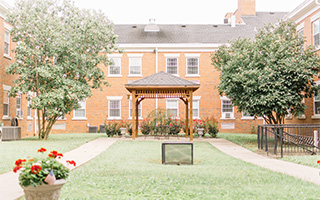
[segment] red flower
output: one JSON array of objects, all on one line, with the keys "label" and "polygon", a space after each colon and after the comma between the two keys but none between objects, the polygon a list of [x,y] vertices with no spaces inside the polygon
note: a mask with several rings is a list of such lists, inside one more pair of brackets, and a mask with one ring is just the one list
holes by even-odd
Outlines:
[{"label": "red flower", "polygon": [[39,165],[33,165],[31,168],[31,173],[36,174],[38,174],[41,170],[41,166]]},{"label": "red flower", "polygon": [[26,162],[26,159],[19,159],[15,161],[15,165],[17,166],[21,166],[23,162]]},{"label": "red flower", "polygon": [[38,148],[38,152],[42,153],[46,151],[48,151],[44,148],[40,148],[39,150]]},{"label": "red flower", "polygon": [[75,161],[71,160],[72,161],[68,160],[66,162],[72,165],[76,166],[76,165]]},{"label": "red flower", "polygon": [[20,165],[18,165],[13,168],[13,172],[15,173],[20,169],[23,167]]},{"label": "red flower", "polygon": [[320,160],[318,160],[317,163],[320,164]]},{"label": "red flower", "polygon": [[53,151],[52,150],[48,156],[54,158],[56,158],[58,156],[58,152],[54,150]]},{"label": "red flower", "polygon": [[62,153],[58,153],[57,156],[62,157],[63,157],[63,154]]}]

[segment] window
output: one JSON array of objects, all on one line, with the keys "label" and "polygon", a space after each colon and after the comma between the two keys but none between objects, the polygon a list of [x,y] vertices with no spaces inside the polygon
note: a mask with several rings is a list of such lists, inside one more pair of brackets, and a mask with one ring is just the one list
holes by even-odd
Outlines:
[{"label": "window", "polygon": [[78,118],[82,119],[86,118],[86,102],[84,99],[83,101],[79,101],[78,103],[80,106],[81,107],[77,109],[75,110],[74,111],[74,118]]},{"label": "window", "polygon": [[9,96],[8,92],[9,93],[8,91],[4,91],[3,98],[4,96],[3,103],[3,116],[4,116],[8,117],[9,115]]},{"label": "window", "polygon": [[111,58],[110,60],[112,61],[112,65],[109,66],[109,75],[120,75],[121,73],[121,58]]},{"label": "window", "polygon": [[5,55],[10,56],[10,31],[6,29],[5,30],[4,45],[4,53]]},{"label": "window", "polygon": [[314,114],[316,115],[320,115],[320,93],[319,93],[315,95],[314,102]]},{"label": "window", "polygon": [[223,97],[221,98],[222,102],[222,117],[223,119],[234,118],[234,107],[231,100],[226,97]]},{"label": "window", "polygon": [[187,74],[190,75],[198,75],[199,73],[199,63],[198,58],[187,58]]},{"label": "window", "polygon": [[18,117],[22,117],[23,114],[21,108],[21,94],[19,94],[18,96],[17,94],[16,101],[16,116]]},{"label": "window", "polygon": [[242,112],[242,119],[252,119],[255,117],[251,115],[250,114],[250,113],[245,110],[243,111]]},{"label": "window", "polygon": [[167,100],[166,103],[167,114],[173,117],[173,118],[178,117],[178,100]]},{"label": "window", "polygon": [[[141,118],[142,118],[142,102],[140,102],[140,104],[138,106],[138,117]],[[129,100],[129,118],[132,118],[132,100]]]},{"label": "window", "polygon": [[128,54],[129,60],[129,76],[141,76],[142,74],[142,58],[143,54]]},{"label": "window", "polygon": [[114,118],[118,118],[122,117],[120,115],[121,110],[120,105],[121,101],[119,100],[110,100],[109,103],[109,117]]},{"label": "window", "polygon": [[193,114],[193,118],[199,118],[199,100],[193,100],[193,111],[192,109]]},{"label": "window", "polygon": [[173,74],[176,75],[178,74],[178,59],[176,58],[167,58],[166,65],[167,63],[167,73]]},{"label": "window", "polygon": [[319,19],[318,19],[312,23],[313,33],[313,45],[319,45]]},{"label": "window", "polygon": [[31,112],[32,110],[30,106],[31,102],[29,100],[27,103],[27,118],[31,118]]}]

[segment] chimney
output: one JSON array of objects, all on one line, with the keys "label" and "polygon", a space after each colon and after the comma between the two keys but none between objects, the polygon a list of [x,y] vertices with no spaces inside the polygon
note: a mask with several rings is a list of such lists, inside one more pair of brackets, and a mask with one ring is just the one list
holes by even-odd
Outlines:
[{"label": "chimney", "polygon": [[160,32],[160,28],[159,26],[155,24],[155,19],[149,19],[149,24],[146,25],[144,29],[145,32]]},{"label": "chimney", "polygon": [[238,11],[239,11],[241,16],[255,16],[256,14],[256,4],[255,0],[238,0]]}]

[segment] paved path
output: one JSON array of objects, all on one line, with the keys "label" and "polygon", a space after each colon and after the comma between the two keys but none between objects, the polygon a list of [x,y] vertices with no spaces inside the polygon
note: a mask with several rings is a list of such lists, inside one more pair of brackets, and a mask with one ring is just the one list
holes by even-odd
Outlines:
[{"label": "paved path", "polygon": [[[118,140],[115,138],[99,138],[83,145],[69,152],[64,153],[64,157],[60,160],[63,164],[67,160],[74,160],[78,167],[84,164],[89,161],[96,156],[104,151],[110,146]],[[18,173],[9,172],[4,174],[0,175],[0,200],[13,200],[18,198],[23,195],[23,191],[19,184],[18,179]],[[76,168],[66,164],[71,170]]]},{"label": "paved path", "polygon": [[315,184],[320,185],[319,169],[302,165],[284,161],[265,157],[252,152],[251,151],[233,143],[224,139],[212,139],[208,142],[221,151],[233,157],[262,167],[276,172],[280,172]]}]

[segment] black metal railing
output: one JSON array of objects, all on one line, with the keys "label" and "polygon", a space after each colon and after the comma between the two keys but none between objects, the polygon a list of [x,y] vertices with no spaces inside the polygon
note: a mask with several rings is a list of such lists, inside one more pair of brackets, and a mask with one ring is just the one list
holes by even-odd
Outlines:
[{"label": "black metal railing", "polygon": [[316,124],[283,124],[279,125],[259,125],[257,130],[257,134],[258,148],[268,153],[277,155],[281,155],[282,158],[285,153],[285,155],[300,154],[315,154],[320,153],[319,142],[319,135],[320,125]]}]

